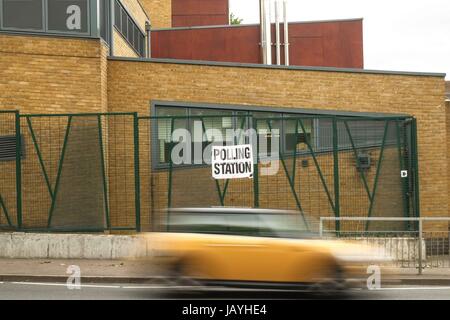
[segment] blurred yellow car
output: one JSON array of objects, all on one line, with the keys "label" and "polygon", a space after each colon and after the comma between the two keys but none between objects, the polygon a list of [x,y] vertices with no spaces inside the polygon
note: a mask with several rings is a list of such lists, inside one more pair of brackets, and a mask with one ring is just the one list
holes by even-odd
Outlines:
[{"label": "blurred yellow car", "polygon": [[363,275],[369,263],[384,260],[376,256],[371,249],[342,241],[325,241],[320,239],[317,234],[310,232],[306,223],[297,212],[254,209],[220,208],[197,209],[179,209],[170,211],[167,232],[151,234],[155,259],[165,265],[171,276],[179,278],[194,280],[203,284],[208,284],[245,287],[258,286],[299,289],[305,288],[321,291],[342,290],[346,288],[348,279]]}]

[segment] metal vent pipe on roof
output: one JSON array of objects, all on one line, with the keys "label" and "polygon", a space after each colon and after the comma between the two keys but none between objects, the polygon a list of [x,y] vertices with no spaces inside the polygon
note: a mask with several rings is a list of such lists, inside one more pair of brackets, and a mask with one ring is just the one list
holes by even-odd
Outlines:
[{"label": "metal vent pipe on roof", "polygon": [[290,65],[290,57],[289,52],[290,54],[289,48],[290,44],[289,43],[289,25],[287,15],[287,4],[288,0],[283,0],[283,9],[284,29],[284,45],[285,61],[285,65],[288,66]]},{"label": "metal vent pipe on roof", "polygon": [[272,65],[272,53],[271,30],[271,0],[260,0],[260,13],[261,35],[261,44],[262,56],[263,64]]},{"label": "metal vent pipe on roof", "polygon": [[278,0],[275,0],[275,21],[276,41],[276,63],[277,65],[281,65],[281,46],[280,27],[280,23],[279,14],[280,4]]}]

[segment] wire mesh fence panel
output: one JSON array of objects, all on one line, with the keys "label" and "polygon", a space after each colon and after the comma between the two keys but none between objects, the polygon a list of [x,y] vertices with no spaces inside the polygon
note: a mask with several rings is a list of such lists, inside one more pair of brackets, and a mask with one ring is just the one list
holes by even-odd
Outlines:
[{"label": "wire mesh fence panel", "polygon": [[[211,159],[212,145],[225,145],[230,146],[247,143],[243,132],[249,120],[245,117],[219,116],[213,116],[206,114],[199,114],[186,118],[177,118],[170,121],[171,132],[175,133],[171,145],[160,140],[159,143],[165,143],[166,155],[170,157],[168,166],[171,171],[169,197],[170,206],[174,208],[179,207],[197,207],[228,206],[251,207],[253,203],[253,183],[251,179],[226,180],[217,180],[212,177]],[[162,130],[163,121],[158,121],[158,131]]]},{"label": "wire mesh fence panel", "polygon": [[[414,216],[411,212],[409,204],[408,179],[409,169],[406,151],[406,142],[404,138],[404,121],[387,121],[381,120],[362,121],[348,120],[339,121],[338,127],[339,131],[339,171],[341,191],[340,198],[341,216],[372,217],[405,217]],[[377,230],[377,222],[367,221],[366,230]],[[402,230],[403,226],[399,224],[394,225]],[[406,176],[401,176],[404,170]]]},{"label": "wire mesh fence panel", "polygon": [[24,229],[89,231],[113,229],[136,229],[135,191],[134,140],[134,114],[117,115],[87,114],[81,115],[71,114],[69,115],[21,115],[21,127],[26,143],[26,151],[29,156],[22,161],[22,193],[23,225]]},{"label": "wire mesh fence panel", "polygon": [[[312,230],[319,230],[319,217],[414,217],[418,215],[418,192],[415,120],[407,118],[358,117],[282,114],[255,112],[238,112],[196,109],[186,111],[167,108],[162,115],[138,118],[136,113],[43,115],[20,115],[20,121],[16,121],[17,112],[0,113],[0,156],[9,154],[10,159],[1,159],[2,170],[0,194],[0,225],[10,227],[16,225],[27,230],[141,230],[163,230],[169,208],[192,207],[252,207],[295,210],[305,219]],[[255,164],[253,176],[243,179],[222,179],[213,177],[211,155],[213,146],[237,146],[252,145]],[[418,229],[414,222],[392,225],[400,232]],[[335,232],[346,232],[350,225],[341,226],[341,220],[332,220]],[[381,230],[377,222],[366,221],[364,232]],[[15,151],[14,145],[21,142],[21,154]],[[22,135],[15,135],[18,128]],[[22,192],[16,194],[18,186]]]},{"label": "wire mesh fence panel", "polygon": [[140,212],[139,205],[139,187],[136,180],[139,173],[137,170],[138,166],[139,154],[135,154],[139,147],[137,140],[138,138],[136,114],[108,114],[103,116],[107,126],[107,131],[105,130],[105,138],[107,149],[107,153],[106,179],[108,185],[110,229],[135,229],[139,227],[140,220],[139,216]]},{"label": "wire mesh fence panel", "polygon": [[[326,128],[325,124],[331,124],[331,119],[321,119],[319,124],[318,119],[311,117],[296,118],[292,116],[284,119],[255,119],[258,141],[266,141],[270,146],[270,154],[266,154],[267,150],[266,146],[259,145],[259,167],[258,190],[259,206],[266,208],[296,209],[307,221],[311,228],[317,230],[319,216],[335,216],[335,201],[334,184],[335,180],[332,127]],[[276,170],[264,171],[264,162]],[[319,137],[318,131],[320,125],[322,129]],[[278,139],[277,145],[272,143]]]},{"label": "wire mesh fence panel", "polygon": [[[254,112],[239,116],[232,114],[214,115],[215,110],[190,112],[188,117],[183,110],[176,116],[171,109],[167,115],[146,118],[146,129],[141,128],[141,136],[151,141],[141,150],[141,159],[146,158],[151,162],[149,180],[151,205],[148,210],[155,212],[169,208],[192,207],[229,206],[296,210],[306,219],[312,230],[318,230],[320,217],[347,217],[356,216],[379,217],[409,217],[417,215],[415,175],[413,129],[411,119],[401,118],[326,116],[282,114],[278,115]],[[219,180],[213,178],[210,160],[212,145],[237,145],[252,144],[254,148],[254,157],[257,164],[253,179],[241,179]],[[243,136],[236,135],[231,138],[226,135],[228,130],[235,132],[244,132]],[[367,222],[366,230],[377,230],[376,223]],[[342,227],[337,219],[334,226],[337,231]],[[147,144],[144,140],[141,145]]]},{"label": "wire mesh fence panel", "polygon": [[143,230],[161,231],[165,223],[165,218],[168,206],[169,175],[169,171],[164,162],[163,162],[165,155],[157,156],[161,151],[164,155],[165,150],[165,145],[158,140],[167,140],[166,133],[158,139],[157,126],[158,120],[148,117],[139,118],[139,140],[140,146],[139,151],[141,192],[140,197],[142,214],[141,219]]},{"label": "wire mesh fence panel", "polygon": [[[16,118],[18,117],[18,113],[13,111],[0,111],[0,196],[0,228],[10,229],[16,227],[18,223],[17,195],[17,140],[21,138],[16,131]],[[23,157],[25,153],[21,152],[21,156]]]}]

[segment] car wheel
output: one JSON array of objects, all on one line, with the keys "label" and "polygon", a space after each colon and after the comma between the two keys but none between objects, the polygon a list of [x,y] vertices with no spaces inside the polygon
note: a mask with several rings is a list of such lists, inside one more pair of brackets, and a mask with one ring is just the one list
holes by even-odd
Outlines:
[{"label": "car wheel", "polygon": [[186,276],[184,272],[185,267],[183,263],[179,262],[181,263],[177,263],[173,268],[172,267],[169,273],[169,285],[175,288],[185,290],[191,289],[195,291],[200,291],[203,287],[200,282],[196,281],[196,280]]},{"label": "car wheel", "polygon": [[347,291],[348,287],[345,280],[344,274],[341,268],[335,267],[331,278],[321,279],[321,281],[317,282],[310,286],[309,291],[314,295],[326,298],[339,298],[344,296]]}]

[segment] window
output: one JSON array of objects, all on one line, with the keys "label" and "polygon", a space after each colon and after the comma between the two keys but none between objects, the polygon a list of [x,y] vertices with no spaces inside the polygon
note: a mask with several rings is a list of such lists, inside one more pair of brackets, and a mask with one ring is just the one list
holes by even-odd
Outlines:
[{"label": "window", "polygon": [[308,144],[314,145],[313,137],[312,133],[313,123],[313,119],[303,119],[302,118],[300,122],[297,118],[291,120],[287,119],[283,121],[284,129],[284,149],[287,154],[294,154],[294,152],[300,153],[305,152],[309,151]]},{"label": "window", "polygon": [[[90,0],[0,0],[2,9],[2,28],[20,30],[39,32],[59,33],[80,34],[89,34],[90,31],[89,26]],[[101,0],[102,3],[108,0]]]},{"label": "window", "polygon": [[[10,160],[12,161],[16,160],[16,138],[15,134],[10,136],[0,136],[0,161],[6,161]],[[24,155],[24,140],[22,136],[21,138],[21,157],[25,156]]]},{"label": "window", "polygon": [[[157,143],[153,152],[158,159],[158,168],[166,168],[170,161],[171,139],[171,125],[174,130],[182,128],[191,133],[193,146],[191,150],[195,148],[194,143],[200,144],[202,151],[215,140],[210,132],[203,133],[209,129],[214,129],[221,133],[223,141],[232,143],[236,141],[240,144],[249,143],[249,139],[244,136],[234,137],[235,141],[231,141],[226,129],[239,129],[246,130],[253,127],[257,132],[259,144],[259,158],[279,156],[272,153],[272,139],[278,139],[279,143],[278,147],[284,157],[289,157],[295,155],[307,155],[311,153],[308,143],[315,153],[333,152],[333,122],[331,118],[279,112],[267,112],[209,108],[181,107],[170,107],[156,106],[156,117],[168,117],[157,120]],[[337,139],[339,150],[352,150],[352,140],[354,145],[359,150],[378,146],[382,144],[386,122],[373,120],[355,120],[349,117],[347,124],[351,135],[351,139],[347,132],[344,121],[340,119],[337,123],[338,135]],[[395,128],[391,124],[387,133],[386,145],[397,143]],[[194,152],[192,151],[192,163],[197,165],[203,162],[196,161]],[[201,130],[193,130],[200,122]],[[278,134],[271,131],[278,130]]]},{"label": "window", "polygon": [[244,213],[236,212],[228,214],[213,212],[197,213],[192,212],[174,213],[170,214],[169,219],[169,224],[170,232],[183,233],[212,234],[245,236],[250,237],[287,238],[295,239],[304,238],[312,238],[317,235],[309,231],[307,226],[304,221],[299,216],[280,213],[272,214]]},{"label": "window", "polygon": [[161,107],[157,109],[157,116],[162,118],[157,120],[157,131],[158,155],[158,164],[165,164],[169,163],[170,159],[171,143],[171,136],[173,131],[180,128],[184,128],[187,129],[187,119],[181,119],[163,118],[168,117],[187,116],[187,109],[183,108]]},{"label": "window", "polygon": [[120,31],[122,28],[121,17],[122,13],[120,4],[116,1],[114,5],[114,15],[115,15],[114,20],[114,24]]},{"label": "window", "polygon": [[44,4],[43,0],[3,0],[2,14],[3,22],[3,27],[8,28],[28,30],[33,30],[42,31],[44,28],[43,18],[44,16]]},{"label": "window", "polygon": [[[279,113],[259,112],[251,112],[252,115],[255,120],[257,134],[258,134],[259,147],[260,157],[277,156],[277,154],[272,154],[272,148],[273,140],[277,138],[280,142],[280,135],[282,132],[282,118],[283,114]],[[281,148],[281,145],[277,146]],[[275,131],[278,130],[278,133]]]},{"label": "window", "polygon": [[109,0],[100,0],[100,35],[109,45],[110,43],[109,25],[110,23],[110,11]]},{"label": "window", "polygon": [[145,51],[143,43],[145,42],[145,33],[142,32],[132,18],[118,0],[115,0],[115,15],[114,24],[116,28],[121,34],[123,37],[139,56],[145,56]]},{"label": "window", "polygon": [[88,14],[89,10],[88,5],[88,1],[84,0],[47,0],[48,4],[48,31],[55,31],[77,33],[88,33]]},{"label": "window", "polygon": [[[364,120],[358,120],[356,121],[348,120],[347,124],[350,134],[350,136],[343,121],[339,121],[337,125],[338,135],[338,149],[352,149],[352,141],[356,148],[363,148],[382,145],[386,121]],[[317,148],[318,151],[329,151],[333,149],[333,125],[331,119],[318,119],[317,122],[317,137],[318,135]],[[386,145],[396,144],[396,135],[393,124],[389,128],[386,141]]]}]

